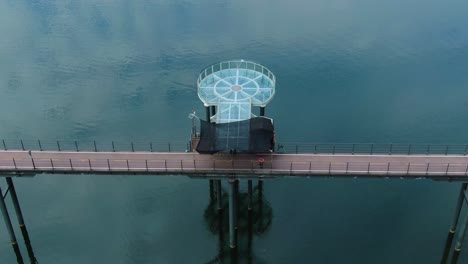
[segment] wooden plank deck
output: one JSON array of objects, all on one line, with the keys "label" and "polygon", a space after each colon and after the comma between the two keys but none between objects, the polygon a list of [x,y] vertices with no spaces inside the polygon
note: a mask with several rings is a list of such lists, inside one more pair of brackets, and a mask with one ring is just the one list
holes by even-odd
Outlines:
[{"label": "wooden plank deck", "polygon": [[[0,175],[26,175],[46,173],[75,174],[139,174],[162,175],[185,175],[199,177],[279,177],[296,176],[305,177],[318,176],[387,178],[396,177],[421,178],[430,178],[440,180],[468,180],[468,156],[458,155],[390,155],[380,154],[376,155],[316,154],[240,154],[234,155],[226,154],[204,155],[196,153],[174,152],[71,152],[49,151],[0,151]],[[259,158],[264,158],[263,168],[260,167]]]}]

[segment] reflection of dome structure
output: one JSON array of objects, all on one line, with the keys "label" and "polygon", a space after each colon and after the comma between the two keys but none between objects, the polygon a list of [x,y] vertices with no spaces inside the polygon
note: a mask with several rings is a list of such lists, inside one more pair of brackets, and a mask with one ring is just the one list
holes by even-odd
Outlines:
[{"label": "reflection of dome structure", "polygon": [[217,123],[225,123],[246,120],[252,117],[251,112],[251,107],[256,106],[265,107],[273,98],[275,91],[275,77],[272,72],[262,65],[254,62],[241,60],[234,60],[217,63],[206,68],[201,72],[197,81],[198,93],[199,98],[201,99],[205,106],[217,106],[217,113],[210,118]]}]

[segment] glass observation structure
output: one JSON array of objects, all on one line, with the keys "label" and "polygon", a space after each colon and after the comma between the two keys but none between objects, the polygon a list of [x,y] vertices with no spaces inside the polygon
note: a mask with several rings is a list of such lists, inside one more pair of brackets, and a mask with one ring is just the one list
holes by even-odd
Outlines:
[{"label": "glass observation structure", "polygon": [[275,93],[275,77],[271,71],[262,65],[256,62],[241,60],[232,60],[218,63],[210,66],[201,71],[197,81],[198,96],[206,107],[211,106],[216,106],[217,110],[215,115],[212,116],[210,121],[218,124],[235,122],[249,119],[254,116],[251,110],[252,106],[264,107],[272,100]]}]

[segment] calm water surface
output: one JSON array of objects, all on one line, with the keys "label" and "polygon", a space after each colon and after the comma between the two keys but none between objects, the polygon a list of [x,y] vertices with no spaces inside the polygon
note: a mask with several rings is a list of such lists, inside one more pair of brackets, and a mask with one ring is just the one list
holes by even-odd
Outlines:
[{"label": "calm water surface", "polygon": [[[186,115],[193,109],[203,114],[203,106],[196,94],[196,77],[202,68],[217,61],[240,58],[258,61],[270,68],[277,76],[277,95],[266,111],[275,121],[279,140],[305,142],[359,142],[468,143],[468,2],[463,0],[429,1],[316,0],[279,0],[238,1],[178,0],[140,1],[0,0],[0,137],[8,139],[43,139],[179,141],[188,140],[191,122]],[[420,180],[277,179],[265,181],[263,196],[267,214],[263,228],[241,234],[239,255],[233,259],[220,241],[209,205],[208,182],[184,177],[42,175],[15,180],[36,255],[40,263],[232,263],[438,263],[455,205],[458,184]],[[16,263],[4,225],[0,224],[0,263]],[[459,262],[468,261],[468,255],[464,251]]]}]

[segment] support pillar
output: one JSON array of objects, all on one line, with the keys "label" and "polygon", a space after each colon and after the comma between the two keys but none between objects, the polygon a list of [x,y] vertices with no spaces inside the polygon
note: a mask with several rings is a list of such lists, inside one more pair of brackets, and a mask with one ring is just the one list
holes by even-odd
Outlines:
[{"label": "support pillar", "polygon": [[210,200],[214,200],[214,185],[213,180],[209,180],[209,188],[210,196]]},{"label": "support pillar", "polygon": [[224,250],[225,246],[224,235],[224,231],[223,224],[224,226],[223,217],[223,213],[220,209],[220,211],[218,211],[218,235],[219,235],[218,239],[219,255],[218,255],[220,259],[223,259],[224,257]]},{"label": "support pillar", "polygon": [[451,250],[454,236],[455,236],[456,230],[460,216],[461,210],[463,206],[464,196],[465,192],[467,189],[468,183],[463,183],[461,187],[459,195],[455,212],[455,215],[447,237],[441,263],[444,264],[448,262],[448,259],[450,251]]},{"label": "support pillar", "polygon": [[222,206],[223,208],[222,201],[222,191],[221,180],[216,180],[216,184],[217,200],[217,208],[218,210],[222,210],[223,209]]},{"label": "support pillar", "polygon": [[19,248],[10,218],[5,203],[3,194],[0,187],[0,209],[2,212],[5,224],[9,234],[11,243],[17,259],[18,264],[24,264],[22,256]]},{"label": "support pillar", "polygon": [[33,250],[27,229],[24,220],[16,192],[13,181],[11,177],[7,177],[6,180],[9,187],[9,190],[11,197],[16,213],[20,228],[21,231],[23,236],[30,261],[31,264],[33,264],[37,263]]},{"label": "support pillar", "polygon": [[239,181],[237,178],[234,183],[234,204],[234,226],[236,230],[236,235],[237,237],[238,223],[238,217],[239,199]]},{"label": "support pillar", "polygon": [[209,122],[210,122],[210,118],[211,116],[210,111],[210,107],[208,106],[204,107],[206,108],[206,121]]},{"label": "support pillar", "polygon": [[216,106],[211,106],[211,114],[213,117],[216,113]]},{"label": "support pillar", "polygon": [[249,211],[252,210],[252,180],[248,180],[248,209]]},{"label": "support pillar", "polygon": [[461,225],[461,229],[458,237],[457,242],[454,249],[452,257],[451,264],[457,264],[458,260],[462,247],[468,224],[468,213],[465,213],[465,220],[463,224]]},{"label": "support pillar", "polygon": [[236,248],[237,244],[237,237],[236,233],[237,229],[235,227],[236,222],[235,217],[235,213],[236,209],[235,207],[236,203],[235,201],[236,197],[236,193],[235,180],[229,180],[229,226],[230,242],[230,246],[232,249]]},{"label": "support pillar", "polygon": [[260,107],[260,116],[265,116],[265,107]]}]

